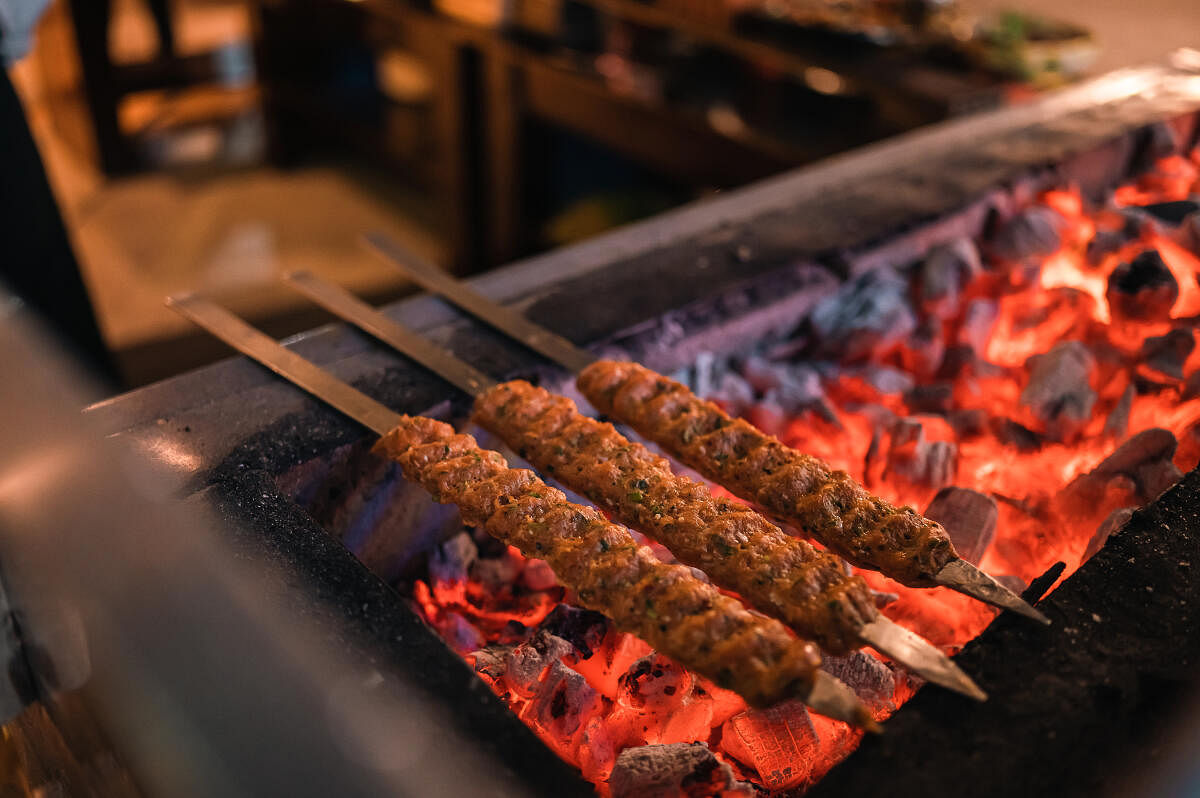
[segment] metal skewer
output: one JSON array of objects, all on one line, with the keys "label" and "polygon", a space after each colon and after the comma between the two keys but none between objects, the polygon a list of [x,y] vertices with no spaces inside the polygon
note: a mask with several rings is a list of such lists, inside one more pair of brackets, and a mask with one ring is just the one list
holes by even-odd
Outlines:
[{"label": "metal skewer", "polygon": [[[595,356],[475,291],[471,287],[407,250],[384,234],[371,232],[364,239],[372,250],[425,288],[534,351],[552,360],[575,374],[598,360]],[[958,559],[947,564],[934,578],[938,584],[1000,608],[1012,611],[1046,625],[1050,624],[1049,618],[984,572],[964,560]]]},{"label": "metal skewer", "polygon": [[[195,295],[182,295],[166,299],[167,305],[225,343],[380,435],[385,435],[400,424],[402,416],[342,381],[330,373],[284,347],[225,309],[206,299]],[[808,694],[799,697],[816,712],[877,733],[882,730],[848,686],[829,674],[818,669]]]},{"label": "metal skewer", "polygon": [[[453,354],[422,339],[341,287],[324,281],[306,272],[294,272],[284,276],[284,281],[329,311],[438,373],[441,367],[451,368],[453,374],[468,375],[467,383],[491,386],[495,383],[458,359]],[[986,694],[944,653],[920,636],[881,615],[857,630],[861,641],[876,648],[927,680],[981,701],[986,700]],[[421,343],[417,349],[408,349],[415,339]],[[476,397],[479,391],[468,389],[468,393]]]}]

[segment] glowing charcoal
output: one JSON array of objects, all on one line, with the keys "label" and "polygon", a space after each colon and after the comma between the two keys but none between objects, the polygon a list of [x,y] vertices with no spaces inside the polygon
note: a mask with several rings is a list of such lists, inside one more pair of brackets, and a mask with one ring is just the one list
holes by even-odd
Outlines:
[{"label": "glowing charcoal", "polygon": [[811,718],[802,703],[794,701],[784,703],[766,710],[751,710],[732,718],[723,728],[722,747],[740,761],[756,770],[764,785],[773,790],[786,789],[803,783],[811,773],[812,763],[818,749],[818,737]]},{"label": "glowing charcoal", "polygon": [[[960,240],[934,247],[921,262],[855,277],[796,324],[797,335],[734,359],[709,355],[695,369],[711,397],[794,446],[850,473],[888,501],[922,507],[947,527],[960,553],[1018,592],[1059,560],[1071,570],[1098,550],[1130,514],[1200,461],[1200,349],[1194,346],[1191,317],[1200,315],[1200,212],[1171,230],[1134,206],[1183,200],[1199,186],[1196,164],[1168,157],[1098,208],[1076,190],[1048,191],[983,244]],[[463,533],[429,558],[429,580],[416,581],[412,595],[423,616],[545,743],[610,795],[751,795],[741,778],[763,790],[806,788],[853,750],[860,736],[844,724],[808,713],[798,702],[750,712],[742,700],[664,658],[596,613],[578,609],[545,564],[508,549],[485,546]],[[992,609],[950,591],[908,589],[873,572],[860,572],[891,618],[946,648],[963,646],[994,620]],[[910,698],[920,683],[866,653],[824,660],[881,717]],[[1133,323],[1123,302],[1139,296],[1142,275],[1117,273],[1122,265],[1151,266],[1159,283],[1178,287],[1178,300]],[[1110,282],[1119,294],[1109,312]]]}]

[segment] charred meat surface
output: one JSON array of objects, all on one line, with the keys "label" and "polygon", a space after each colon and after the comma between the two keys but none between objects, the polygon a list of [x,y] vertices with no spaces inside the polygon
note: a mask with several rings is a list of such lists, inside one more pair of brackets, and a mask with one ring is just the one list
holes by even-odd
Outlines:
[{"label": "charred meat surface", "polygon": [[758,504],[786,522],[794,524],[855,565],[879,571],[910,587],[933,587],[935,574],[958,556],[945,530],[908,507],[898,508],[871,494],[843,471],[833,471],[820,460],[791,449],[745,421],[732,418],[717,406],[694,395],[687,387],[633,362],[598,361],[579,374],[577,386],[598,410],[622,420],[681,459],[685,463],[745,499]]},{"label": "charred meat surface", "polygon": [[581,415],[572,401],[520,380],[495,386],[476,400],[474,421],[500,436],[533,464],[614,515],[617,520],[660,541],[682,562],[702,570],[720,586],[737,592],[759,610],[782,620],[800,634],[815,640],[828,653],[844,653],[861,646],[860,629],[878,615],[872,595],[861,577],[847,575],[838,558],[788,535],[753,510],[728,499],[713,496],[706,485],[675,474],[666,459],[625,438],[613,426]]},{"label": "charred meat surface", "polygon": [[546,559],[562,583],[575,591],[580,605],[606,614],[622,629],[636,635],[689,668],[742,695],[751,705],[766,706],[787,698],[807,695],[813,686],[820,660],[816,645],[796,638],[782,623],[749,612],[740,603],[694,577],[686,566],[662,564],[647,547],[637,545],[626,529],[608,522],[597,510],[570,503],[562,492],[546,485],[531,471],[508,468],[501,454],[480,449],[470,435],[457,434],[450,425],[430,419],[404,416],[397,428],[380,440],[376,450],[397,461],[408,478],[423,485],[440,502],[457,504],[466,523],[481,526],[491,535],[518,548],[527,556]]}]

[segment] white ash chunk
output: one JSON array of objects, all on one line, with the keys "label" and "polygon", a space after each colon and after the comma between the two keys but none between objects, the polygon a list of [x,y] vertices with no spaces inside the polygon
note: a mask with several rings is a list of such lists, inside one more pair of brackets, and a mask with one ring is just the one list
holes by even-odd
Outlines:
[{"label": "white ash chunk", "polygon": [[970,347],[980,358],[984,358],[987,346],[999,316],[999,306],[996,301],[984,298],[978,298],[970,301],[965,309],[957,336],[956,343]]},{"label": "white ash chunk", "polygon": [[438,627],[447,644],[457,652],[464,655],[479,649],[483,646],[486,641],[483,634],[469,621],[462,614],[452,611],[443,611]]},{"label": "white ash chunk", "polygon": [[505,674],[507,667],[507,661],[510,651],[509,647],[499,646],[489,646],[470,653],[474,663],[474,668],[477,673],[481,673],[493,679],[497,679]]},{"label": "white ash chunk", "polygon": [[528,641],[514,648],[507,657],[505,679],[517,694],[527,698],[532,697],[538,690],[539,681],[546,670],[564,657],[575,653],[575,648],[571,643],[561,638],[543,631],[538,631]]},{"label": "white ash chunk", "polygon": [[893,367],[874,364],[859,367],[840,369],[840,373],[846,376],[861,378],[881,393],[891,395],[898,395],[910,390],[915,386],[915,379],[905,371]]},{"label": "white ash chunk", "polygon": [[721,762],[703,742],[650,745],[627,749],[620,754],[609,780],[612,798],[677,798],[681,795],[713,795],[750,797],[756,794],[751,785],[736,780],[728,764]]},{"label": "white ash chunk", "polygon": [[547,590],[557,584],[556,577],[548,563],[538,558],[529,558],[525,563],[521,576],[526,586],[533,590]]},{"label": "white ash chunk", "polygon": [[769,406],[779,408],[784,414],[794,415],[812,409],[828,419],[833,413],[822,383],[821,375],[812,367],[805,365],[792,365],[770,362],[758,356],[746,361],[742,367],[742,373],[751,386],[763,397],[762,402]]},{"label": "white ash chunk", "polygon": [[891,441],[886,461],[885,476],[894,476],[914,484],[934,488],[940,488],[952,482],[957,468],[957,447],[954,443],[945,441],[926,441],[923,425],[916,419],[899,419],[892,429]]},{"label": "white ash chunk", "polygon": [[739,415],[755,402],[755,392],[749,383],[741,376],[733,372],[727,372],[717,381],[715,390],[705,398],[724,403],[733,415]]},{"label": "white ash chunk", "polygon": [[1055,211],[1045,206],[1035,205],[1018,213],[999,228],[990,243],[989,250],[993,256],[1009,262],[1018,262],[1030,259],[1041,259],[1058,251],[1062,245],[1062,235],[1066,220]]},{"label": "white ash chunk", "polygon": [[519,561],[512,557],[506,556],[479,558],[470,569],[470,576],[490,591],[497,592],[514,584],[521,573],[522,567]]},{"label": "white ash chunk", "polygon": [[562,741],[570,740],[583,730],[584,724],[598,709],[602,698],[583,676],[556,659],[550,666],[539,686],[535,697],[522,717],[531,718],[542,728]]},{"label": "white ash chunk", "polygon": [[895,675],[888,666],[875,657],[862,651],[855,651],[843,656],[822,655],[821,669],[848,685],[873,711],[895,709],[892,701],[895,691]]},{"label": "white ash chunk", "polygon": [[1060,441],[1072,439],[1090,419],[1097,396],[1090,383],[1096,364],[1095,358],[1083,343],[1076,341],[1059,342],[1047,353],[1031,357],[1027,362],[1030,373],[1029,381],[1020,397],[1020,403],[1031,408],[1041,422],[1048,437]]},{"label": "white ash chunk", "polygon": [[890,268],[881,268],[867,273],[842,287],[837,293],[821,301],[812,311],[810,320],[825,349],[836,352],[847,361],[866,359],[879,360],[903,344],[916,328],[917,318],[908,300],[909,281]]},{"label": "white ash chunk", "polygon": [[994,499],[976,491],[951,485],[939,491],[924,512],[924,516],[941,524],[946,530],[960,556],[973,565],[978,565],[994,540],[998,517],[998,507]]},{"label": "white ash chunk", "polygon": [[970,238],[962,237],[932,249],[919,268],[917,280],[917,292],[918,300],[923,311],[934,318],[948,320],[958,315],[964,291],[982,271],[981,259],[977,248]]},{"label": "white ash chunk", "polygon": [[461,532],[434,549],[429,558],[429,572],[432,580],[443,582],[458,582],[465,581],[472,566],[478,557],[478,548],[468,532]]}]

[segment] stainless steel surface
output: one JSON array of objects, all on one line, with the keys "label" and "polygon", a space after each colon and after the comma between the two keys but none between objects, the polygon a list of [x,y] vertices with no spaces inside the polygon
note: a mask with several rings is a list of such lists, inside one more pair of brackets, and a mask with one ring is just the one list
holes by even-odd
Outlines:
[{"label": "stainless steel surface", "polygon": [[215,303],[196,295],[169,297],[167,305],[237,350],[319,398],[378,434],[383,435],[396,427],[400,415],[274,341]]},{"label": "stainless steel surface", "polygon": [[1050,625],[1050,619],[999,583],[989,575],[962,559],[957,559],[948,564],[934,577],[939,584],[997,607],[1015,612],[1045,625]]},{"label": "stainless steel surface", "polygon": [[284,281],[330,312],[391,346],[470,395],[475,396],[496,384],[494,380],[448,352],[386,316],[344,289],[302,270],[284,275]]},{"label": "stainless steel surface", "polygon": [[371,233],[366,236],[366,241],[375,252],[431,292],[435,293],[529,348],[544,355],[574,374],[596,361],[595,356],[539,325],[532,323],[523,316],[489,299],[403,247],[383,233]]}]

